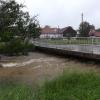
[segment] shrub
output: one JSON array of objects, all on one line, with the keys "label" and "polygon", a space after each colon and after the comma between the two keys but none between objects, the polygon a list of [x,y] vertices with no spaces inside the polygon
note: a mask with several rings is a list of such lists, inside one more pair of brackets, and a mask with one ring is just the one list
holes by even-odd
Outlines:
[{"label": "shrub", "polygon": [[26,55],[29,53],[27,52],[34,50],[34,48],[33,44],[27,43],[23,41],[23,40],[19,38],[14,38],[16,39],[12,39],[10,42],[4,43],[4,44],[0,46],[0,52],[1,54],[10,55],[10,56],[23,54]]}]

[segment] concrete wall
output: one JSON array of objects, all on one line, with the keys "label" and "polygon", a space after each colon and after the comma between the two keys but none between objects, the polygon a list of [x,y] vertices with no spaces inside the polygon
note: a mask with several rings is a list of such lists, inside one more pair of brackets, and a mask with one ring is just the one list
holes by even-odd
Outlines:
[{"label": "concrete wall", "polygon": [[96,60],[100,60],[100,55],[92,54],[80,52],[72,51],[65,50],[53,48],[42,47],[36,46],[36,50],[37,50],[41,51],[45,53],[49,53],[52,54],[50,53],[62,56],[66,56],[64,57],[68,56],[77,57],[75,58],[79,57],[77,58],[82,58],[86,59],[84,58],[89,59]]}]

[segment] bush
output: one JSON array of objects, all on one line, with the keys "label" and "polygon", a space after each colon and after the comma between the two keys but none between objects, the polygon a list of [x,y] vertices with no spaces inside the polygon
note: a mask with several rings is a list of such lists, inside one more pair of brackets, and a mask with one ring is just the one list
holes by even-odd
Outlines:
[{"label": "bush", "polygon": [[29,53],[27,52],[34,50],[34,48],[33,44],[26,43],[22,40],[19,38],[18,38],[11,40],[11,41],[6,43],[1,46],[0,47],[0,53],[3,54],[10,55],[10,56],[23,54],[26,55]]}]

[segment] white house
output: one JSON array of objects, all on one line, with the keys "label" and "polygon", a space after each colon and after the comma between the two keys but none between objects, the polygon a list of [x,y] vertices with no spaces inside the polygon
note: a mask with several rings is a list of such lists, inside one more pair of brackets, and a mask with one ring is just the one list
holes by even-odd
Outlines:
[{"label": "white house", "polygon": [[61,30],[57,28],[52,28],[48,26],[46,26],[43,28],[42,29],[41,33],[40,38],[63,38],[63,34],[59,32]]}]

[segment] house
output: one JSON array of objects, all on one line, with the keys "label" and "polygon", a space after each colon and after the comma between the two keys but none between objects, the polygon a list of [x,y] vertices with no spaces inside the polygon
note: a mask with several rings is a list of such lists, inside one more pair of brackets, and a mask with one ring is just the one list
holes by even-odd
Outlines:
[{"label": "house", "polygon": [[100,37],[100,32],[99,31],[91,30],[90,29],[89,36]]},{"label": "house", "polygon": [[77,33],[77,31],[76,31],[70,26],[66,27],[61,29],[61,33],[63,34],[63,37],[76,37]]},{"label": "house", "polygon": [[57,38],[70,37],[75,37],[77,33],[74,29],[70,26],[63,28],[52,28],[48,26],[46,26],[43,28],[42,29],[41,33],[40,38]]},{"label": "house", "polygon": [[63,34],[61,32],[60,34],[60,29],[58,28],[52,28],[48,26],[46,26],[43,28],[42,29],[41,33],[40,38],[63,38]]}]

